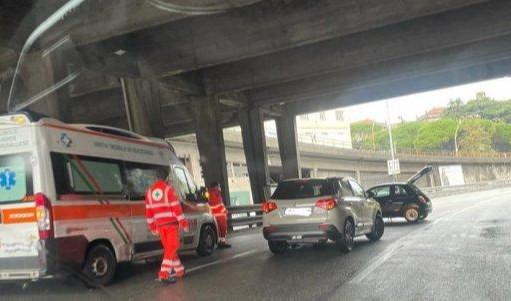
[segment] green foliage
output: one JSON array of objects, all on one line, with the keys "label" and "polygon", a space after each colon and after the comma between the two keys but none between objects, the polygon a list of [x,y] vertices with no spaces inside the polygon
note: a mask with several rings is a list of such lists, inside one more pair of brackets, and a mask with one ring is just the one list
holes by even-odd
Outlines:
[{"label": "green foliage", "polygon": [[415,143],[416,149],[421,150],[429,150],[436,149],[434,150],[445,149],[452,149],[452,142],[454,138],[454,134],[457,126],[457,122],[452,119],[441,119],[431,122],[423,121],[418,134],[416,137]]},{"label": "green foliage", "polygon": [[[455,151],[455,135],[459,152],[511,152],[511,100],[503,101],[497,101],[480,92],[476,94],[476,97],[465,104],[459,99],[451,100],[442,118],[433,121],[427,120],[401,123],[393,126],[393,138],[398,149],[433,150],[442,150]],[[351,125],[353,144],[354,148],[371,150],[375,149],[389,149],[389,140],[387,128],[379,123],[373,127],[373,122],[358,122]]]}]

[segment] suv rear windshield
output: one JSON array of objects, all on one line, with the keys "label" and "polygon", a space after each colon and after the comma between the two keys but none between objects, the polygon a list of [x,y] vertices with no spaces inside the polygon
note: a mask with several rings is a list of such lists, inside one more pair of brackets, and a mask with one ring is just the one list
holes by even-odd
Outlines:
[{"label": "suv rear windshield", "polygon": [[275,191],[272,196],[273,199],[279,199],[283,200],[288,199],[292,199],[309,198],[325,196],[334,194],[333,184],[326,180],[299,180],[297,181],[288,181],[279,183]]},{"label": "suv rear windshield", "polygon": [[32,194],[32,172],[31,165],[29,162],[29,154],[16,154],[14,155],[0,155],[0,204],[19,202]]}]

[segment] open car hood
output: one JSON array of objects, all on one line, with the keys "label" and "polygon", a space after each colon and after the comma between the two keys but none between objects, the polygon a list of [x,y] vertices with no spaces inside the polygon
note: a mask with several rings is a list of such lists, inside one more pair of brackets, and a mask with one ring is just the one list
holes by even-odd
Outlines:
[{"label": "open car hood", "polygon": [[427,165],[410,178],[407,181],[408,184],[413,184],[421,178],[429,173],[433,170],[433,166],[431,165]]}]

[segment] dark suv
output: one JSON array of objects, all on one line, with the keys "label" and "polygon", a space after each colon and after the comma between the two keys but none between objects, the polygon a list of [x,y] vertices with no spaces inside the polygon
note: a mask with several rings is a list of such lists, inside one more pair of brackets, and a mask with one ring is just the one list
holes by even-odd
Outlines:
[{"label": "dark suv", "polygon": [[400,182],[384,184],[370,188],[367,192],[368,196],[374,198],[380,205],[382,209],[383,217],[403,217],[409,222],[415,222],[419,220],[425,219],[432,210],[432,205],[431,201],[414,183],[423,176],[431,172],[433,166],[426,166],[406,182]]}]

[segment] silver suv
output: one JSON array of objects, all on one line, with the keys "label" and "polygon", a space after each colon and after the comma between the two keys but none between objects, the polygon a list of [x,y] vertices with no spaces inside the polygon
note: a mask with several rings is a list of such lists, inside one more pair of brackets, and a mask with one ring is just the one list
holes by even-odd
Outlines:
[{"label": "silver suv", "polygon": [[330,240],[335,241],[340,250],[347,253],[352,250],[355,236],[366,235],[369,239],[375,241],[380,239],[384,231],[384,223],[382,217],[382,213],[379,203],[373,199],[367,197],[363,188],[353,178],[345,178],[307,179],[299,179],[287,180],[280,183],[270,199],[263,204],[263,230],[264,238],[268,241],[269,249],[275,254],[281,254],[285,252],[290,244],[300,244],[304,243],[323,244]]}]

